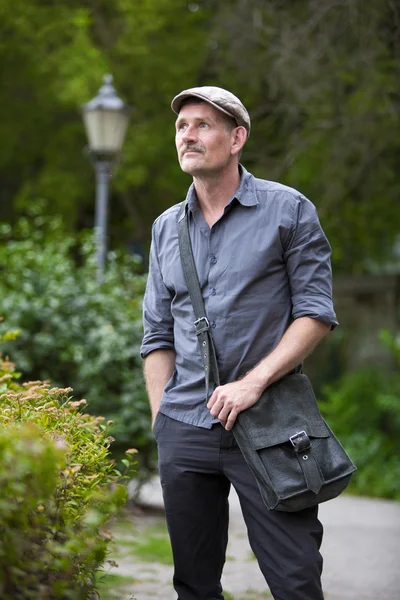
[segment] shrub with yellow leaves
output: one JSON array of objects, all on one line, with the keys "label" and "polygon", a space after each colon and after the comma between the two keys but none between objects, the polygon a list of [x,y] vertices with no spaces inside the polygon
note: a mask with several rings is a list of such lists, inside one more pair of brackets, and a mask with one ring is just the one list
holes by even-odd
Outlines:
[{"label": "shrub with yellow leaves", "polygon": [[121,481],[135,468],[135,449],[128,450],[124,462],[127,472],[121,476],[110,456],[110,430],[111,422],[82,412],[86,400],[73,401],[70,396],[71,388],[51,388],[48,382],[34,381],[20,384],[14,364],[0,355],[0,486],[2,491],[0,505],[0,597],[4,600],[85,600],[95,592],[95,576],[106,560],[108,547],[112,538],[103,525],[126,502],[126,490]]}]

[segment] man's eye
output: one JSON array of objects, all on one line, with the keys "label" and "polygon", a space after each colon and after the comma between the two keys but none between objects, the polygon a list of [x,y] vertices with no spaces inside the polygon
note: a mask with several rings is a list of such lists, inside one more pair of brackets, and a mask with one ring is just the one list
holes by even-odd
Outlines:
[{"label": "man's eye", "polygon": [[178,125],[177,130],[179,131],[183,130],[187,128],[187,124],[186,123],[182,123]]},{"label": "man's eye", "polygon": [[201,129],[202,128],[208,128],[209,126],[207,123],[203,122],[200,124]]}]

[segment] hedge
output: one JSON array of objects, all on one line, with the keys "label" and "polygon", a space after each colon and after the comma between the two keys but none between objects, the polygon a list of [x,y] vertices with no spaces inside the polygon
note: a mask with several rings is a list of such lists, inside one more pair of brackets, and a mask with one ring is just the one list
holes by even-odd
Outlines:
[{"label": "hedge", "polygon": [[[14,363],[0,355],[0,543],[0,597],[4,600],[83,600],[89,598],[96,588],[95,578],[105,561],[111,538],[104,525],[126,501],[126,489],[110,455],[112,438],[109,434],[110,423],[81,411],[86,400],[72,401],[70,395],[71,389],[50,387],[48,382],[36,381],[20,384]],[[129,450],[125,462],[129,469],[133,464],[135,450]]]}]

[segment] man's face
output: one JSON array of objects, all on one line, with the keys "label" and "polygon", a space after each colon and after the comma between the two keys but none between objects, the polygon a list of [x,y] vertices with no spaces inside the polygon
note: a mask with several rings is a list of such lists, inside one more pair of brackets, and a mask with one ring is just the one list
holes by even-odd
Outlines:
[{"label": "man's face", "polygon": [[235,156],[232,152],[233,134],[228,131],[226,122],[220,111],[207,103],[200,102],[195,104],[191,103],[183,106],[179,113],[176,123],[176,146],[181,169],[192,176],[215,173],[224,169]]}]

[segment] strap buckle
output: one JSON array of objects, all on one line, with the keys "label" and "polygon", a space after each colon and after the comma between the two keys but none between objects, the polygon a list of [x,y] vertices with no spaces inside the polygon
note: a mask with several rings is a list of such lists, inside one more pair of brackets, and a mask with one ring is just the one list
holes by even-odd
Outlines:
[{"label": "strap buckle", "polygon": [[289,439],[297,453],[303,452],[311,448],[311,442],[308,436],[304,430],[290,436]]},{"label": "strap buckle", "polygon": [[210,330],[210,325],[208,320],[207,317],[203,316],[198,319],[194,322],[194,325],[196,329],[196,334],[197,336],[201,334]]}]

